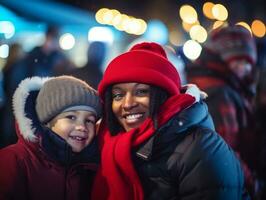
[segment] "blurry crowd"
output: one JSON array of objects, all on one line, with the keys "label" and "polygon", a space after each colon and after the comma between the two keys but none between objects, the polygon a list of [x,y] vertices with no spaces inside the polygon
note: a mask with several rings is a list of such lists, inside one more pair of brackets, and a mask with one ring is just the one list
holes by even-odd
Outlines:
[{"label": "blurry crowd", "polygon": [[[253,38],[248,30],[240,26],[229,27],[221,28],[212,31],[204,45],[201,54],[199,58],[192,62],[187,62],[182,75],[186,78],[186,83],[195,83],[200,89],[208,94],[206,101],[215,125],[216,130],[233,149],[241,162],[245,178],[245,182],[252,199],[266,199],[266,127],[264,118],[266,114],[266,82],[265,78],[266,72],[266,44],[264,39],[256,40]],[[45,43],[42,46],[34,48],[30,53],[25,54],[19,44],[13,44],[10,48],[10,54],[4,67],[0,75],[0,131],[0,148],[4,147],[17,141],[14,118],[12,112],[12,96],[20,81],[27,77],[38,76],[44,77],[48,76],[67,75],[72,75],[83,80],[96,89],[102,77],[103,73],[100,67],[103,63],[107,52],[106,46],[100,42],[91,43],[87,52],[88,62],[83,68],[76,68],[58,48],[58,28],[51,27],[47,30]]]}]

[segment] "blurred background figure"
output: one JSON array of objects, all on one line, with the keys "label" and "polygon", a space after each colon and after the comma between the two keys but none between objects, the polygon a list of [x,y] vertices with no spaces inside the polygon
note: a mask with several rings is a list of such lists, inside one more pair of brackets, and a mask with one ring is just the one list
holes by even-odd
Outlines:
[{"label": "blurred background figure", "polygon": [[252,196],[256,193],[255,188],[255,183],[256,171],[258,162],[255,149],[257,136],[255,130],[254,104],[257,79],[257,69],[255,66],[257,59],[256,45],[254,39],[249,31],[243,27],[235,25],[235,26],[220,27],[211,32],[207,41],[204,46],[200,56],[195,62],[188,66],[187,73],[188,82],[195,83],[208,94],[207,103],[215,124],[216,130],[237,153],[242,161],[247,186]]},{"label": "blurred background figure", "polygon": [[35,47],[25,58],[21,63],[24,67],[24,72],[26,77],[33,76],[39,76],[43,77],[48,76],[59,75],[63,74],[71,67],[70,63],[59,47],[59,28],[55,26],[48,26],[45,35],[45,40],[42,46]]},{"label": "blurred background figure", "polygon": [[45,39],[43,45],[35,47],[28,53],[23,56],[21,46],[18,44],[14,44],[10,49],[10,54],[6,63],[3,70],[3,87],[5,92],[6,102],[0,113],[1,125],[1,147],[11,144],[16,142],[17,138],[14,128],[14,120],[12,114],[12,107],[11,103],[13,94],[18,85],[21,81],[27,77],[38,76],[42,77],[53,76],[64,74],[69,70],[72,66],[67,58],[59,48],[59,44],[58,39],[59,35],[59,31],[58,27],[52,26],[48,26],[45,35]]},{"label": "blurred background figure", "polygon": [[1,70],[0,73],[0,109],[1,109],[3,105],[5,100],[5,96],[3,86],[3,74]]},{"label": "blurred background figure", "polygon": [[166,52],[168,58],[174,65],[179,73],[182,86],[183,85],[187,83],[187,81],[185,68],[185,64],[181,56],[177,51],[169,46],[165,46],[164,49]]},{"label": "blurred background figure", "polygon": [[9,54],[8,58],[7,59],[2,72],[2,76],[0,79],[2,79],[2,93],[3,97],[2,106],[0,106],[0,131],[1,129],[0,138],[0,148],[16,141],[16,136],[13,126],[14,128],[14,118],[12,114],[12,99],[13,93],[17,86],[17,85],[23,76],[23,69],[19,68],[16,68],[16,66],[21,60],[24,56],[25,54],[23,50],[21,45],[18,43],[14,43],[10,45]]},{"label": "blurred background figure", "polygon": [[258,60],[257,65],[260,71],[259,76],[257,88],[256,101],[256,128],[258,136],[258,141],[257,146],[259,147],[258,156],[257,155],[259,162],[258,169],[257,174],[258,172],[259,186],[259,199],[266,199],[266,144],[266,125],[265,121],[266,111],[266,78],[265,80],[266,74],[266,40],[264,39],[260,39],[262,40],[258,40],[257,44],[258,56]]},{"label": "blurred background figure", "polygon": [[25,55],[25,53],[20,43],[14,43],[10,45],[9,55],[6,61],[5,65],[3,69],[3,85],[5,93],[7,97],[8,98],[12,96],[14,91],[18,84],[21,76],[24,74],[23,69],[17,69],[16,65],[20,63],[24,57]]},{"label": "blurred background figure", "polygon": [[97,89],[98,85],[102,78],[103,74],[103,66],[102,66],[105,60],[107,53],[107,44],[103,42],[98,41],[92,42],[91,42],[87,50],[87,62],[84,66],[80,68],[75,68],[68,73],[76,77],[85,81],[94,88]]}]

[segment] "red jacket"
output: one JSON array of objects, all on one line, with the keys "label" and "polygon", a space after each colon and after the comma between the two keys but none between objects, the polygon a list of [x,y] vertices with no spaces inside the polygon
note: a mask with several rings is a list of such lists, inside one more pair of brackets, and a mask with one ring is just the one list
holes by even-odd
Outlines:
[{"label": "red jacket", "polygon": [[[42,128],[37,122],[35,113],[31,112],[32,108],[32,103],[35,99],[36,93],[28,88],[27,85],[36,85],[36,79],[29,79],[27,83],[22,83],[16,92],[14,97],[15,113],[17,124],[18,142],[5,148],[0,150],[0,200],[18,199],[22,200],[72,200],[89,199],[90,195],[91,182],[96,168],[96,149],[95,142],[79,154],[74,155],[69,146],[64,140],[48,129]],[[27,92],[24,93],[25,87]]]}]

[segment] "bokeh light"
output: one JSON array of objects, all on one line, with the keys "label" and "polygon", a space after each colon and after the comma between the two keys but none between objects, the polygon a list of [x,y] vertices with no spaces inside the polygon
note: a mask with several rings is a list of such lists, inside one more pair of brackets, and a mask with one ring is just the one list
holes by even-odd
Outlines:
[{"label": "bokeh light", "polygon": [[187,23],[191,24],[195,23],[198,19],[198,16],[196,11],[192,6],[188,5],[185,5],[181,6],[181,7],[179,11],[179,14],[182,20]]},{"label": "bokeh light", "polygon": [[265,25],[262,21],[258,20],[254,20],[251,25],[251,27],[253,34],[257,37],[261,38],[265,36],[265,30],[266,32],[265,27]]},{"label": "bokeh light", "polygon": [[75,44],[75,39],[73,35],[69,33],[66,33],[62,35],[59,40],[59,44],[61,48],[65,50],[69,50],[73,48]]},{"label": "bokeh light", "polygon": [[184,55],[191,60],[195,60],[196,59],[200,56],[202,49],[201,45],[195,41],[193,40],[189,40],[184,44],[183,49]]}]

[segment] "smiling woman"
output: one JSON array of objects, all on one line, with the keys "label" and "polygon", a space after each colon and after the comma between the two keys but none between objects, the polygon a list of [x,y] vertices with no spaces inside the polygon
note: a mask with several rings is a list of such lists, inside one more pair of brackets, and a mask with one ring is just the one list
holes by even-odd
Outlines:
[{"label": "smiling woman", "polygon": [[242,170],[239,163],[233,152],[215,131],[206,105],[202,100],[198,101],[188,93],[189,88],[183,93],[181,88],[179,75],[172,63],[168,59],[163,49],[158,43],[148,43],[144,42],[134,46],[127,52],[118,56],[109,63],[99,86],[99,94],[104,103],[105,111],[99,130],[99,136],[101,155],[101,165],[95,179],[92,194],[92,199],[126,200],[183,199],[245,199]]}]

